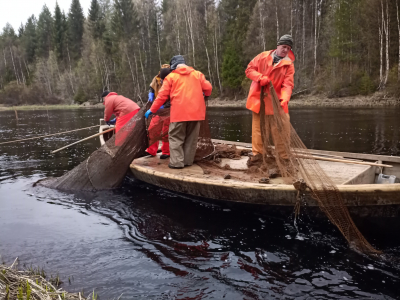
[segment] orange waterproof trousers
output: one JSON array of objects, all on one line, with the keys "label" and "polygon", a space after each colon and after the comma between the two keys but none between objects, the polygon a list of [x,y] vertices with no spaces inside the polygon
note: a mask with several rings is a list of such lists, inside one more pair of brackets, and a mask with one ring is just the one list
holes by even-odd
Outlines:
[{"label": "orange waterproof trousers", "polygon": [[[286,152],[284,143],[282,139],[282,135],[287,134],[285,135],[290,135],[290,118],[289,114],[286,114],[287,118],[284,121],[284,132],[279,132],[279,131],[275,123],[276,122],[272,122],[271,127],[271,131],[272,139],[275,144],[275,149],[277,153],[280,157],[284,159],[288,159],[288,156]],[[252,119],[252,150],[254,155],[263,154],[263,146],[261,134],[260,123],[260,114],[253,112]]]}]

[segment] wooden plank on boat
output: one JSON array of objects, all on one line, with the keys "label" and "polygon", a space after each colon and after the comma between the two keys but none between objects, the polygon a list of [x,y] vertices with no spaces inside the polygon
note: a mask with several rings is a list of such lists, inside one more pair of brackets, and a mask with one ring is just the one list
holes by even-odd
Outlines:
[{"label": "wooden plank on boat", "polygon": [[[308,149],[314,153],[319,154],[326,154],[336,156],[341,156],[347,158],[361,159],[365,160],[378,161],[387,162],[400,163],[400,157],[396,156],[391,156],[371,154],[357,153],[342,152],[334,151],[319,150],[313,149]],[[251,143],[236,142],[232,141],[227,141],[215,139],[211,140],[216,143],[241,146],[247,148],[251,148]]]}]

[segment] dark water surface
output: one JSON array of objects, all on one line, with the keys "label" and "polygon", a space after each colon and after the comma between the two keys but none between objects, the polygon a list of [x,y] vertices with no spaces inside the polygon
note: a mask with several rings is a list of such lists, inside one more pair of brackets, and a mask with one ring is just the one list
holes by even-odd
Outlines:
[{"label": "dark water surface", "polygon": [[[77,165],[99,146],[99,141],[94,139],[51,156],[50,151],[95,133],[94,129],[39,140],[0,146],[0,253],[2,261],[9,264],[18,256],[21,264],[43,267],[50,274],[59,273],[68,291],[94,290],[103,299],[116,298],[123,293],[122,299],[377,299],[400,299],[400,268],[396,260],[374,260],[351,251],[340,234],[327,220],[310,218],[304,210],[296,228],[292,216],[278,217],[242,206],[217,203],[212,204],[175,194],[136,180],[128,175],[121,189],[93,194],[72,195],[42,188],[32,188],[33,182],[48,176],[59,176]],[[400,112],[398,108],[356,109],[291,109],[291,122],[308,148],[380,154],[400,155],[399,144]],[[67,110],[59,111],[20,111],[18,125],[13,112],[0,112],[0,142],[69,130],[97,124],[102,115],[102,110]],[[213,138],[251,142],[251,114],[246,110],[211,109],[210,120]],[[400,257],[400,220],[369,219],[356,221],[360,229],[371,243],[392,257]]]}]

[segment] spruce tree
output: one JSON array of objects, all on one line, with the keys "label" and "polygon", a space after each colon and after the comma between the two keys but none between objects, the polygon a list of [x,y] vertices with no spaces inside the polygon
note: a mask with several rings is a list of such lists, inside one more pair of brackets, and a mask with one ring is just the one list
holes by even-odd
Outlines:
[{"label": "spruce tree", "polygon": [[137,24],[138,24],[136,12],[134,9],[133,2],[130,0],[114,0],[114,12],[112,18],[112,28],[113,32],[118,40],[127,40],[131,37],[134,36],[137,29]]},{"label": "spruce tree", "polygon": [[92,0],[90,8],[88,17],[92,36],[96,40],[101,38],[105,30],[105,17],[103,12],[98,1],[99,0]]},{"label": "spruce tree", "polygon": [[29,17],[25,26],[24,34],[22,39],[24,48],[25,48],[26,60],[27,58],[28,63],[32,63],[33,62],[35,58],[36,44],[37,43],[36,38],[36,23],[37,23],[36,19],[34,15],[31,15],[33,16]]},{"label": "spruce tree", "polygon": [[56,3],[54,18],[54,30],[53,39],[54,49],[57,56],[58,60],[63,60],[64,58],[66,35],[66,22],[63,15],[57,2]]},{"label": "spruce tree", "polygon": [[80,57],[81,52],[82,42],[84,27],[84,16],[82,8],[79,0],[72,0],[70,10],[68,16],[68,28],[69,44],[69,48],[72,57],[76,59]]},{"label": "spruce tree", "polygon": [[53,23],[53,19],[51,13],[45,4],[39,16],[37,24],[37,55],[40,57],[48,57],[49,52],[52,47],[52,37]]},{"label": "spruce tree", "polygon": [[221,12],[226,24],[226,33],[224,43],[225,48],[223,53],[222,74],[222,84],[235,90],[240,89],[242,81],[245,77],[245,70],[247,63],[244,59],[243,43],[246,37],[247,30],[252,12],[256,2],[255,0],[222,0],[220,6]]}]

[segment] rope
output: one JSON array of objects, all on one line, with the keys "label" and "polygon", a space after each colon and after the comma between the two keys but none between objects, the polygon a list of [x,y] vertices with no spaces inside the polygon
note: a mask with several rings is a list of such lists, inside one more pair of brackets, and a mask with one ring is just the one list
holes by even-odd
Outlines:
[{"label": "rope", "polygon": [[41,136],[37,137],[30,138],[17,140],[5,142],[0,143],[0,145],[7,144],[11,143],[24,141],[31,140],[48,137],[62,134],[75,132],[77,131],[99,127],[99,125],[95,125],[95,126],[86,127],[86,128],[77,129],[69,131],[62,132],[46,135]]}]

